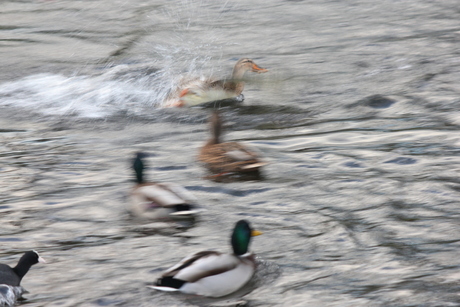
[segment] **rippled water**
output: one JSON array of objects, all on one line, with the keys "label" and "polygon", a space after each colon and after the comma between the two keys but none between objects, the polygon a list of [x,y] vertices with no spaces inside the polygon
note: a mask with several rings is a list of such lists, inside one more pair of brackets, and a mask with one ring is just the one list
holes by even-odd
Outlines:
[{"label": "rippled water", "polygon": [[[198,306],[222,304],[256,306],[460,306],[459,220],[460,102],[459,12],[457,1],[241,1],[59,1],[4,1],[0,9],[0,161],[1,263],[15,264],[23,250],[37,249],[49,264],[34,266],[23,281],[28,306]],[[221,110],[226,120],[226,139],[240,141],[258,149],[270,164],[264,169],[265,181],[218,183],[204,180],[205,171],[196,161],[197,152],[209,135],[207,121],[210,109],[162,109],[162,101],[181,74],[226,76],[239,57],[250,57],[270,72],[248,77],[243,106]],[[189,253],[209,249],[229,251],[229,235],[234,223],[244,217],[265,234],[254,239],[252,246],[262,264],[248,288],[222,301],[158,292],[145,288],[167,268]],[[205,211],[195,225],[144,224],[131,219],[125,209],[126,197],[133,183],[129,162],[134,151],[150,151],[148,177],[153,180],[178,182],[193,191]]]}]

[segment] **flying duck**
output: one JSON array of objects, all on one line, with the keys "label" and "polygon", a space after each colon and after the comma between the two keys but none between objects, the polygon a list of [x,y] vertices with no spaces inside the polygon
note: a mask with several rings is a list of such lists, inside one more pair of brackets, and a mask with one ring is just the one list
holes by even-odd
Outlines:
[{"label": "flying duck", "polygon": [[241,58],[235,65],[231,77],[223,80],[218,80],[203,78],[184,81],[178,87],[168,98],[166,105],[180,107],[189,106],[203,105],[210,102],[232,99],[236,102],[240,102],[244,100],[244,96],[241,95],[244,88],[244,81],[243,76],[249,71],[259,73],[264,73],[269,70],[259,67],[253,60],[246,58]]}]

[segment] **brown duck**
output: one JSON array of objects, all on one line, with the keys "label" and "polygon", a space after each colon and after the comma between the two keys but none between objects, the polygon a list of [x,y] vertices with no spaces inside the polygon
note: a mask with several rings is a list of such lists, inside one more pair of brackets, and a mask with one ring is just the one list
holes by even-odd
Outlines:
[{"label": "brown duck", "polygon": [[214,111],[210,119],[210,125],[212,136],[206,144],[200,150],[198,158],[212,174],[209,178],[217,180],[221,180],[224,178],[236,176],[242,176],[241,179],[260,179],[260,168],[267,164],[260,160],[257,153],[253,151],[241,144],[236,142],[221,142],[222,122],[218,112]]},{"label": "brown duck", "polygon": [[252,59],[242,58],[235,64],[231,77],[223,80],[201,79],[190,80],[182,83],[174,93],[168,99],[167,105],[180,107],[185,106],[193,106],[207,103],[208,102],[221,100],[238,97],[242,92],[244,88],[244,82],[243,77],[246,72],[249,71],[260,73],[266,72],[269,70],[259,67]]}]

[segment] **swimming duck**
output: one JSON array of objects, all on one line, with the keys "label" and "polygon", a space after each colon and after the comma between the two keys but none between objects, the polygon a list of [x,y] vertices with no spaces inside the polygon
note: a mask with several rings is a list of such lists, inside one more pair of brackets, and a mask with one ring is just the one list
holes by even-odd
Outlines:
[{"label": "swimming duck", "polygon": [[208,170],[213,174],[208,178],[219,180],[236,175],[243,176],[241,179],[248,178],[260,179],[260,168],[267,163],[260,161],[258,154],[239,143],[235,142],[221,142],[222,122],[221,118],[218,112],[214,111],[211,116],[210,121],[210,125],[212,137],[208,141],[201,149],[198,156],[198,160],[203,163]]},{"label": "swimming duck", "polygon": [[203,79],[205,78],[184,81],[179,87],[168,99],[167,105],[180,107],[185,106],[192,106],[204,104],[208,102],[218,101],[228,99],[234,99],[236,103],[244,100],[242,93],[244,86],[243,76],[248,71],[263,73],[269,70],[259,67],[253,60],[246,58],[242,58],[235,64],[231,78],[222,80]]},{"label": "swimming duck", "polygon": [[215,251],[202,251],[185,258],[180,262],[166,271],[157,281],[155,286],[151,286],[151,288],[164,291],[179,291],[185,293],[201,295],[211,297],[221,297],[227,295],[236,291],[242,287],[250,280],[254,273],[257,265],[254,254],[248,251],[251,237],[262,234],[261,232],[252,229],[248,222],[244,220],[239,220],[235,226],[231,238],[231,243],[233,250],[233,254],[225,254]]},{"label": "swimming duck", "polygon": [[0,264],[0,306],[12,306],[15,304],[16,300],[20,299],[25,291],[20,285],[22,279],[33,265],[37,263],[46,263],[44,259],[40,257],[36,251],[28,251],[22,256],[16,266],[12,268],[8,265],[4,264]]},{"label": "swimming duck", "polygon": [[173,183],[163,183],[145,182],[144,177],[144,173],[145,165],[143,160],[148,154],[137,152],[133,162],[133,168],[135,172],[137,185],[132,190],[130,196],[130,206],[129,210],[135,217],[154,220],[159,219],[171,219],[192,218],[196,216],[198,211],[194,210],[196,199],[192,194],[180,185]]}]

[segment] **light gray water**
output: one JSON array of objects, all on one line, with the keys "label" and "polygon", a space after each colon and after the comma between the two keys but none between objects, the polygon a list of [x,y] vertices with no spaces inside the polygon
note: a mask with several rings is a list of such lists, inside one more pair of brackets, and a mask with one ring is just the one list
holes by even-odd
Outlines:
[{"label": "light gray water", "polygon": [[[89,0],[73,1],[33,0],[29,1],[3,1],[0,7],[0,210],[0,262],[14,265],[25,250],[36,249],[49,263],[34,265],[21,284],[29,291],[24,306],[198,306],[217,305],[223,301],[153,291],[146,288],[166,269],[190,253],[209,249],[229,251],[229,236],[235,221],[245,218],[265,234],[254,238],[251,248],[262,261],[257,274],[245,291],[229,298],[230,305],[241,300],[248,306],[460,306],[460,201],[460,140],[458,132],[460,121],[460,12],[457,0],[431,1],[366,0],[348,1],[223,1]],[[262,75],[248,75],[243,106],[221,110],[226,122],[226,139],[239,141],[258,149],[270,164],[264,169],[265,181],[218,183],[203,179],[206,171],[195,161],[198,150],[209,136],[207,122],[210,109],[162,109],[162,101],[181,74],[226,76],[240,57],[249,57],[270,72]],[[192,228],[145,224],[132,220],[125,210],[126,198],[133,183],[129,161],[138,149],[151,153],[147,175],[152,180],[178,182],[192,191],[205,211]]]}]

